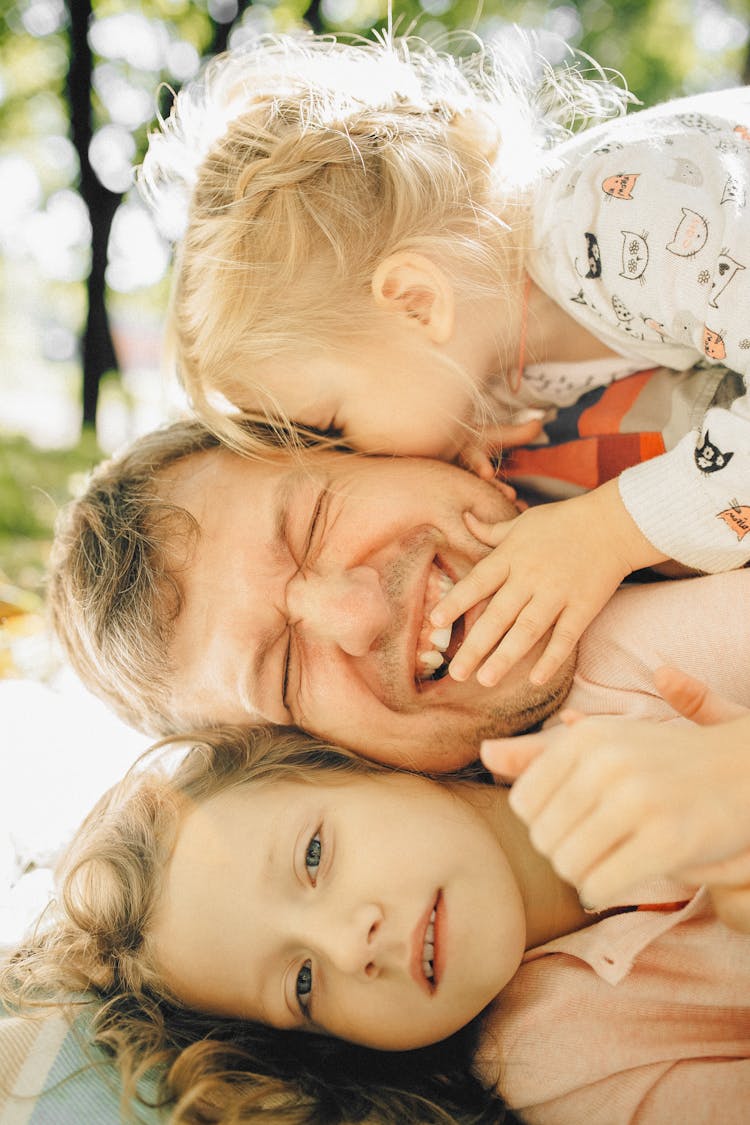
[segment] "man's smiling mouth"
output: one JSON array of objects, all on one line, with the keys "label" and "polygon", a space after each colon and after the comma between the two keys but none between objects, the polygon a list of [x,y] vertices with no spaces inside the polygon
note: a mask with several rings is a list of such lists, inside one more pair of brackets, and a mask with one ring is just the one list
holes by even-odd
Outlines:
[{"label": "man's smiling mouth", "polygon": [[453,588],[454,582],[439,566],[437,559],[433,559],[426,584],[422,625],[417,640],[415,663],[415,680],[419,683],[441,680],[447,673],[450,661],[460,646],[463,639],[464,624],[463,617],[458,618],[451,626],[438,629],[430,623],[429,617],[436,604]]}]

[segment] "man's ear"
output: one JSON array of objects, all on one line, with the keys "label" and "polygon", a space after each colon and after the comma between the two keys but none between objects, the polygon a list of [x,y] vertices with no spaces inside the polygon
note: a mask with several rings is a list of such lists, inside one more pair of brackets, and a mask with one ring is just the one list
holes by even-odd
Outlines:
[{"label": "man's ear", "polygon": [[377,267],[373,275],[371,286],[374,299],[378,307],[407,317],[423,328],[433,343],[444,344],[451,338],[454,329],[455,309],[455,298],[452,284],[443,270],[430,259],[420,254],[409,252],[397,252],[384,259]]}]

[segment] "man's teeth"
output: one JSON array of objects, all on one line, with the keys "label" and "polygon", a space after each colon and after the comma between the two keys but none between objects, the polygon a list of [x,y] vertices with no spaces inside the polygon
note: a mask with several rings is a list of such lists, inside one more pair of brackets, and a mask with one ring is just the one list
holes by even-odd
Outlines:
[{"label": "man's teeth", "polygon": [[430,635],[430,640],[435,648],[439,649],[442,653],[447,648],[450,641],[452,631],[450,625],[446,627],[434,630]]},{"label": "man's teeth", "polygon": [[420,649],[417,656],[417,679],[422,680],[431,678],[444,663],[443,654],[450,644],[453,626],[438,628],[431,627],[428,618],[434,607],[453,587],[454,582],[434,565],[427,584],[424,607],[425,619],[420,636]]},{"label": "man's teeth", "polygon": [[450,643],[453,628],[449,627],[434,629],[428,634],[428,640],[431,647],[419,652],[418,661],[422,666],[423,674],[418,673],[417,678],[423,679],[428,678],[442,666],[444,661],[443,654]]},{"label": "man's teeth", "polygon": [[434,927],[436,915],[436,909],[433,909],[426,929],[423,950],[423,959],[422,964],[424,974],[430,982],[434,982]]}]

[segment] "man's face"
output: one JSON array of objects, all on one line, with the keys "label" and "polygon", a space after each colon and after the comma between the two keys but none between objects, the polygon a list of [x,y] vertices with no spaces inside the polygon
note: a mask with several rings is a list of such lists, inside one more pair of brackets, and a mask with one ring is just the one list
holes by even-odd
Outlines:
[{"label": "man's face", "polygon": [[[489,485],[452,466],[437,462],[312,453],[302,461],[257,464],[220,449],[187,458],[165,474],[164,496],[195,516],[201,533],[187,555],[175,546],[174,571],[184,596],[171,650],[173,715],[182,723],[210,721],[242,724],[259,718],[294,725],[384,762],[426,769],[451,769],[476,758],[481,737],[522,731],[554,710],[567,692],[572,672],[572,660],[553,682],[537,688],[526,679],[543,641],[495,688],[482,687],[474,679],[459,684],[419,657],[435,648],[428,617],[448,581],[463,577],[488,550],[468,533],[461,514],[468,509],[489,522],[514,517],[515,509]],[[456,623],[445,654],[448,660],[483,607],[481,603]]]}]

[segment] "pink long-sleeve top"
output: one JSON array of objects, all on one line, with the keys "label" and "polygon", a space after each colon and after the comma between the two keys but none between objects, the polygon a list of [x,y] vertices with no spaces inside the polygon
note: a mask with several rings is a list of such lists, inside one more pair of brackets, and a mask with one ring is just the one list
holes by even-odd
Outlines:
[{"label": "pink long-sleeve top", "polygon": [[[750,1120],[750,936],[732,932],[714,916],[708,894],[665,879],[650,881],[628,894],[628,903],[651,907],[688,900],[684,906],[619,913],[528,952],[518,973],[490,1008],[476,1065],[484,1080],[498,1085],[509,1106],[531,1125],[746,1125]],[[568,704],[588,713],[682,722],[654,690],[651,674],[659,665],[672,662],[738,702],[750,707],[750,574],[747,569],[700,578],[625,588],[618,592],[584,635]]]},{"label": "pink long-sleeve top", "polygon": [[[750,1117],[750,936],[729,930],[714,915],[707,891],[701,890],[681,908],[619,914],[606,917],[592,926],[529,951],[518,973],[490,1008],[476,1064],[483,1079],[496,1084],[510,1106],[530,1125],[697,1125],[746,1125]],[[680,891],[665,880],[638,897],[652,904]]]}]

